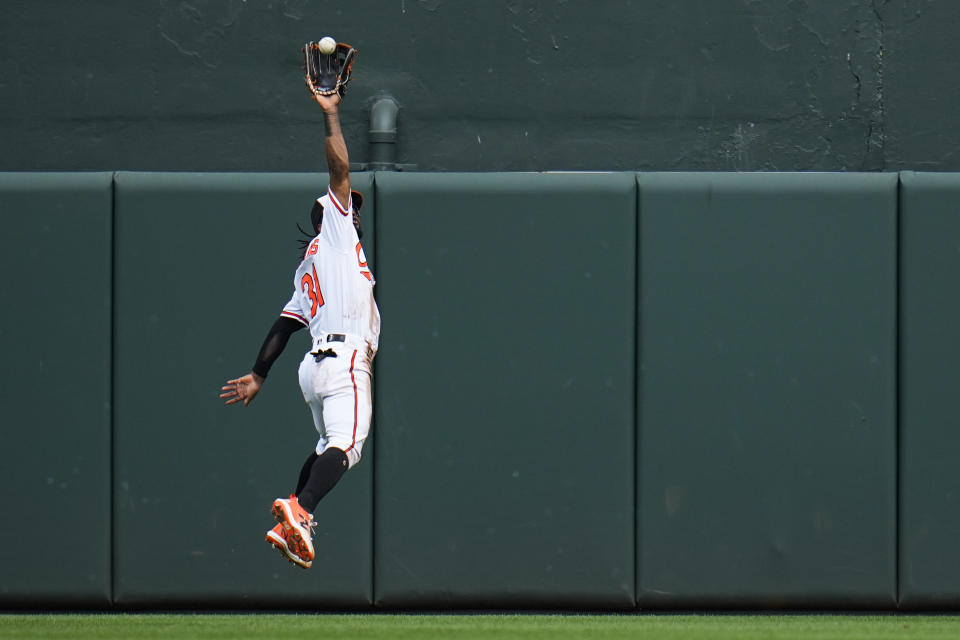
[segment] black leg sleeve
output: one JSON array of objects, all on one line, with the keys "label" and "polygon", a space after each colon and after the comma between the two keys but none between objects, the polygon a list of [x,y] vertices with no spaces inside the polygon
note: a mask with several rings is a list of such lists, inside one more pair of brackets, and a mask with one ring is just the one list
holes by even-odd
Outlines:
[{"label": "black leg sleeve", "polygon": [[318,456],[311,466],[309,477],[305,486],[298,496],[298,500],[301,506],[309,512],[313,512],[319,502],[337,483],[346,471],[348,467],[347,456],[343,451],[332,446]]},{"label": "black leg sleeve", "polygon": [[299,496],[306,485],[314,462],[319,457],[315,452],[311,452],[301,468],[296,488],[294,495]]}]

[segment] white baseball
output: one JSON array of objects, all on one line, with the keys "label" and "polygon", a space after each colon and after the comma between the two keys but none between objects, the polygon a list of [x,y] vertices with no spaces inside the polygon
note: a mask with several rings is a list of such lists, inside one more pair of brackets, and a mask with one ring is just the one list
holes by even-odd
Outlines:
[{"label": "white baseball", "polygon": [[328,36],[321,39],[318,44],[320,52],[324,54],[332,54],[336,49],[337,44],[335,40],[331,37]]}]

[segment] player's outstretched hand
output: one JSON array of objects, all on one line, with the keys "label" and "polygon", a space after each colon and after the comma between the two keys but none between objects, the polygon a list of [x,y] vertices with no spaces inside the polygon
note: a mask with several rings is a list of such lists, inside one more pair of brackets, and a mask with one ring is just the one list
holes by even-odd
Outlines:
[{"label": "player's outstretched hand", "polygon": [[250,404],[261,388],[264,378],[254,373],[250,373],[237,379],[228,380],[222,388],[223,393],[218,396],[222,399],[226,399],[225,404],[228,405],[243,401],[244,407]]}]

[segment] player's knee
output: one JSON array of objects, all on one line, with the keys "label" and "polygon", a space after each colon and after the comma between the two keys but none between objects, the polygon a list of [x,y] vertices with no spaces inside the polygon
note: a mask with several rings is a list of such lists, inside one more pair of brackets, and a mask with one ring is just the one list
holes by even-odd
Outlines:
[{"label": "player's knee", "polygon": [[361,452],[361,448],[355,445],[345,452],[345,454],[347,467],[345,468],[349,469],[355,466],[360,460],[362,456]]},{"label": "player's knee", "polygon": [[336,455],[342,456],[345,471],[356,465],[361,459],[363,441],[356,441],[345,444],[335,443],[328,445],[326,451],[336,451]]},{"label": "player's knee", "polygon": [[334,445],[330,445],[325,449],[321,455],[330,459],[338,467],[342,469],[342,473],[346,471],[356,463],[355,460],[359,460],[359,456],[351,456],[352,448]]},{"label": "player's knee", "polygon": [[333,466],[341,468],[345,471],[349,467],[348,455],[343,448],[335,446],[328,446],[320,455],[325,458],[328,459]]}]

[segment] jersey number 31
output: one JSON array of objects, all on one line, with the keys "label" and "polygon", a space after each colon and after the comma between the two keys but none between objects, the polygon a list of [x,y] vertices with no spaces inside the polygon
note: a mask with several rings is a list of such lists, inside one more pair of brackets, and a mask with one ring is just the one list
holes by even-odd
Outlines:
[{"label": "jersey number 31", "polygon": [[319,281],[315,266],[313,266],[312,273],[305,273],[301,279],[301,289],[311,299],[311,318],[315,316],[319,308],[324,305],[324,300],[319,285]]}]

